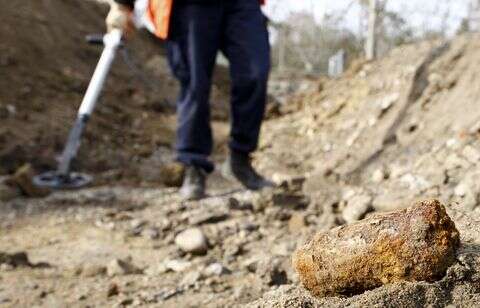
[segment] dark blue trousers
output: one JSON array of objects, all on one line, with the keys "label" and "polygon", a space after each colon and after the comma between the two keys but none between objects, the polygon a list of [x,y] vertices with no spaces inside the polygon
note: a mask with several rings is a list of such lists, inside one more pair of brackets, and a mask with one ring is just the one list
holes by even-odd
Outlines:
[{"label": "dark blue trousers", "polygon": [[170,38],[167,44],[169,64],[175,77],[180,81],[181,89],[177,105],[178,123],[176,149],[178,153],[178,160],[184,164],[202,167],[209,173],[214,167],[208,156],[212,153],[213,142],[210,121],[210,109],[209,100],[213,71],[216,61],[217,54],[220,50],[229,60],[232,85],[231,92],[231,136],[229,146],[234,151],[249,153],[256,149],[265,108],[267,83],[270,67],[270,49],[265,18],[261,11],[258,0],[219,0],[200,3],[179,0],[175,2],[172,16]]}]

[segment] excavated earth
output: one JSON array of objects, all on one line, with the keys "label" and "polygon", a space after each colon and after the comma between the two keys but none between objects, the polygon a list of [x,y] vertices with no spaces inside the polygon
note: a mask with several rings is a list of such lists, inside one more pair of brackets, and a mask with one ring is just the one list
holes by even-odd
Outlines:
[{"label": "excavated earth", "polygon": [[[107,307],[111,306],[200,307],[477,307],[480,300],[480,112],[479,62],[480,36],[474,35],[460,36],[447,43],[433,41],[399,47],[384,58],[372,63],[357,62],[340,79],[303,80],[297,94],[284,100],[264,125],[260,149],[253,159],[257,167],[281,185],[276,190],[249,193],[215,173],[209,179],[209,198],[198,202],[180,202],[177,188],[167,188],[161,170],[166,161],[171,161],[175,121],[172,104],[175,98],[176,84],[168,73],[161,49],[146,36],[138,35],[129,44],[134,59],[155,84],[152,89],[139,81],[121,61],[117,62],[98,108],[89,126],[76,168],[96,174],[95,187],[76,191],[56,192],[41,198],[28,198],[8,191],[9,187],[0,183],[0,307]],[[54,165],[99,53],[98,47],[83,45],[83,35],[101,31],[105,7],[87,1],[66,0],[62,1],[29,1],[21,7],[14,3],[2,4],[0,35],[0,177],[8,176],[27,162],[40,172]],[[291,254],[318,233],[371,216],[375,212],[403,209],[418,200],[439,199],[460,234],[460,245],[444,276],[425,282],[395,282],[354,295],[313,298],[303,287],[291,264]],[[225,110],[214,108],[219,111],[214,122],[216,137],[215,161],[221,161],[228,132]],[[225,95],[218,86],[213,99],[225,104]],[[273,80],[275,85],[285,89],[290,85]]]}]

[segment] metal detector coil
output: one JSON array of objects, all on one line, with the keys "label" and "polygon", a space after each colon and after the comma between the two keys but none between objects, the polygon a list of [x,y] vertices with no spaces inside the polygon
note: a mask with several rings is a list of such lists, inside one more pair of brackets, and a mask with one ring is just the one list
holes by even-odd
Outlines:
[{"label": "metal detector coil", "polygon": [[[91,183],[94,178],[90,175],[72,172],[70,170],[72,161],[77,155],[83,133],[87,123],[98,101],[99,96],[116,55],[118,49],[121,45],[122,39],[122,32],[119,30],[114,30],[103,36],[104,49],[88,87],[78,112],[75,123],[69,134],[67,142],[60,159],[57,170],[44,173],[34,177],[33,181],[35,185],[55,189],[67,189],[80,188],[86,186]],[[98,40],[92,40],[91,43],[97,43]]]}]

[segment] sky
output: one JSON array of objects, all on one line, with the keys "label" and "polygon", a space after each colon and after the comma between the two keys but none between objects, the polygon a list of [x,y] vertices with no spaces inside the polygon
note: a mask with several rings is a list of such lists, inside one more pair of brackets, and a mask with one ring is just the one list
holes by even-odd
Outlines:
[{"label": "sky", "polygon": [[[467,14],[468,7],[470,0],[388,0],[387,8],[392,11],[400,13],[408,22],[420,31],[427,30],[438,30],[443,26],[442,21],[446,18],[447,22],[446,26],[450,33],[454,33],[461,21]],[[265,10],[268,16],[274,20],[279,21],[284,19],[292,12],[305,10],[313,12],[318,22],[321,22],[326,14],[345,14],[345,26],[354,32],[359,31],[359,17],[361,12],[356,0],[268,0]]]}]

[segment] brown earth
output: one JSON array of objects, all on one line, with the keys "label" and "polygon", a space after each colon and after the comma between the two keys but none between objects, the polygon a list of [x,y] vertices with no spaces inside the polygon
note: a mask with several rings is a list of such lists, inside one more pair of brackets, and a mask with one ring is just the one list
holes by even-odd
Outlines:
[{"label": "brown earth", "polygon": [[[172,106],[177,85],[168,74],[160,48],[140,34],[129,43],[135,60],[146,74],[155,78],[157,88],[149,89],[134,77],[122,61],[117,61],[101,102],[89,126],[76,168],[94,173],[101,186],[77,191],[57,192],[45,198],[18,198],[0,202],[0,253],[9,257],[24,251],[31,266],[17,266],[8,262],[0,263],[0,307],[103,306],[221,307],[230,306],[275,307],[393,307],[443,307],[447,306],[476,307],[480,299],[480,179],[479,101],[478,73],[479,37],[475,35],[460,36],[444,46],[441,42],[427,42],[397,48],[378,62],[360,63],[338,80],[309,80],[301,83],[301,93],[287,100],[264,126],[260,150],[255,156],[255,165],[282,185],[279,189],[257,193],[245,191],[215,174],[209,179],[209,198],[200,202],[180,202],[176,189],[151,184],[160,176],[154,171],[172,158],[171,148],[175,123]],[[2,5],[0,29],[0,175],[10,174],[27,161],[39,170],[54,166],[53,156],[60,151],[100,51],[97,47],[83,45],[83,35],[102,31],[105,8],[85,0],[42,0]],[[405,207],[418,199],[439,198],[460,232],[461,246],[445,276],[434,282],[407,282],[389,284],[351,297],[312,298],[301,286],[290,264],[290,255],[316,233],[381,212]],[[205,254],[186,253],[175,242],[175,236],[190,227],[198,227],[208,240]],[[226,122],[214,121],[217,143],[215,159],[220,160],[228,132]],[[225,119],[223,110],[217,119]]]}]

